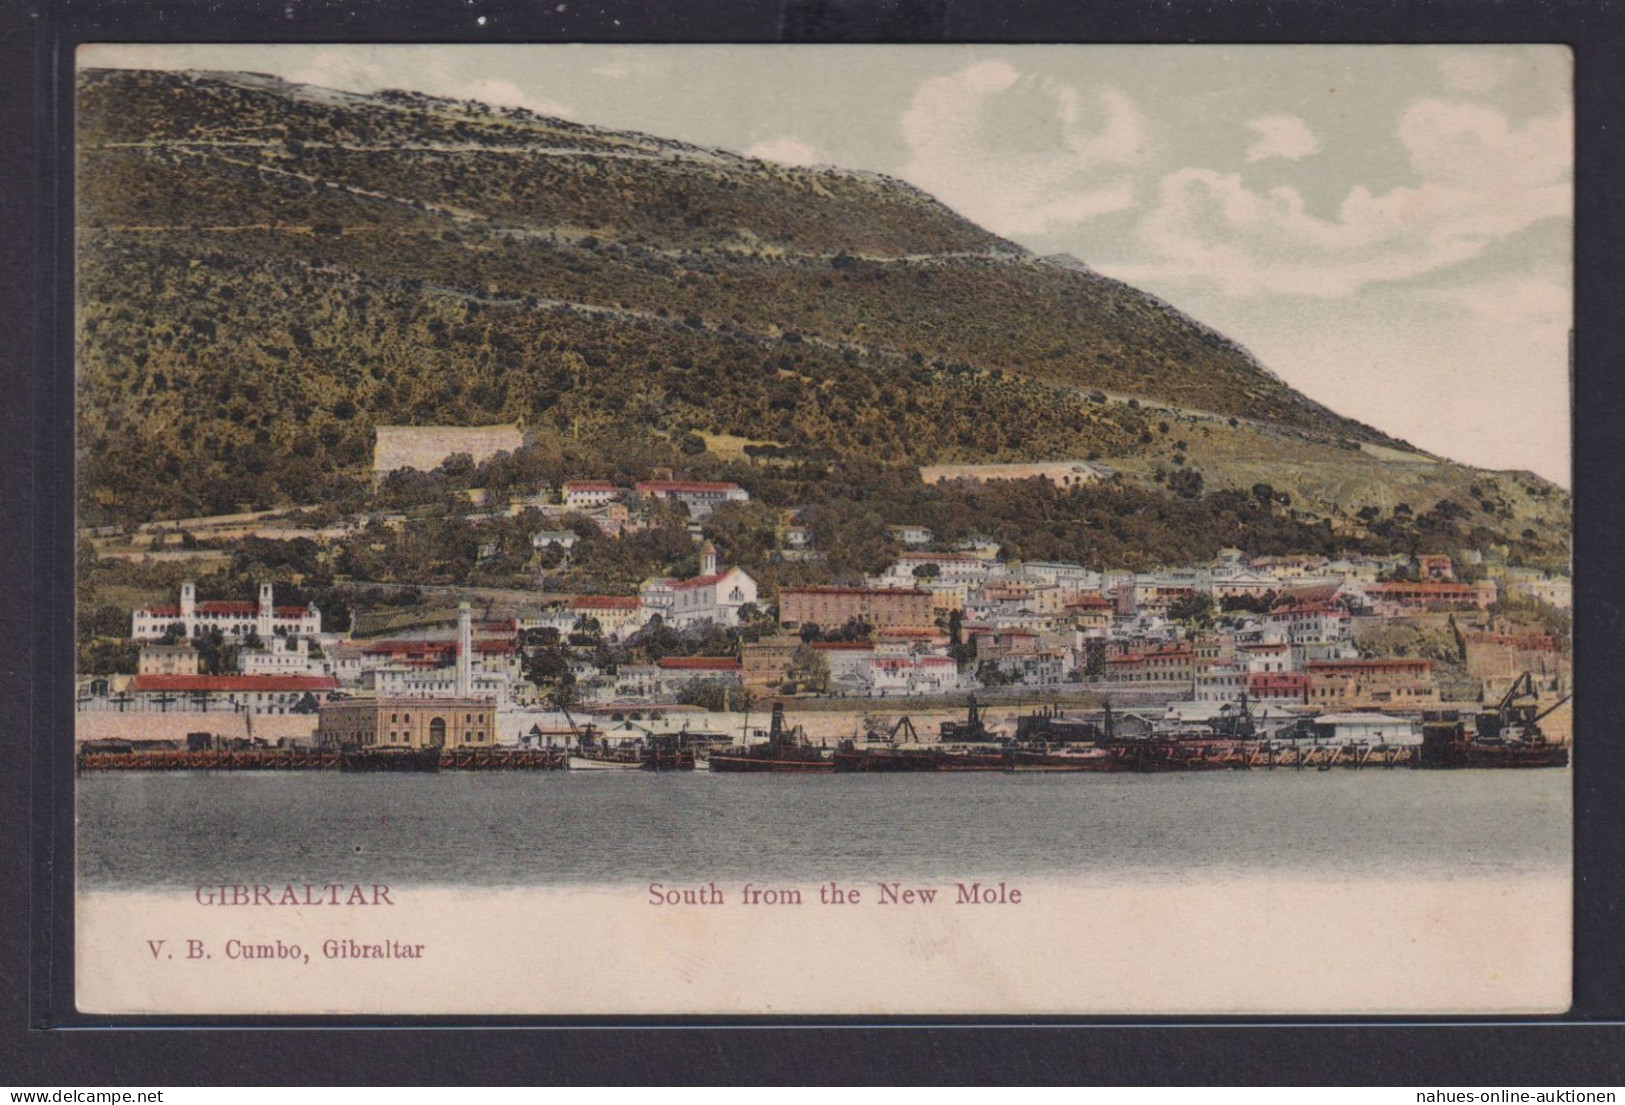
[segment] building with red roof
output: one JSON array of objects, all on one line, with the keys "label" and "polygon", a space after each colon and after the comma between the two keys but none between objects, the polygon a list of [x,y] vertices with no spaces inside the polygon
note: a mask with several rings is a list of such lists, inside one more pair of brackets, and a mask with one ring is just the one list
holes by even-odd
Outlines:
[{"label": "building with red roof", "polygon": [[267,644],[275,637],[311,637],[321,633],[321,613],[312,602],[306,607],[274,605],[274,586],[268,582],[260,584],[258,601],[197,601],[195,582],[187,581],[182,584],[179,604],[161,604],[136,608],[132,613],[131,637],[136,640],[160,640],[174,631],[189,639],[198,638],[218,630],[229,643],[242,643],[254,635]]},{"label": "building with red roof", "polygon": [[930,592],[911,588],[808,587],[781,587],[779,598],[779,619],[784,628],[797,629],[807,625],[816,625],[824,629],[837,630],[853,619],[864,621],[876,629],[885,630],[901,627],[928,627],[934,624],[933,596]]},{"label": "building with red roof", "polygon": [[1361,659],[1313,661],[1306,666],[1310,681],[1309,703],[1326,711],[1362,707],[1430,707],[1439,703],[1439,693],[1435,675],[1435,662],[1429,659],[1389,657]]},{"label": "building with red roof", "polygon": [[121,693],[97,704],[97,708],[124,711],[176,713],[191,712],[227,712],[261,714],[315,713],[320,703],[339,688],[339,681],[331,676],[287,675],[213,675],[148,674],[131,677]]},{"label": "building with red roof", "polygon": [[660,578],[647,581],[639,593],[643,608],[649,618],[659,614],[664,624],[678,629],[709,623],[720,626],[740,625],[742,608],[755,605],[758,599],[758,586],[753,577],[739,567],[719,568],[716,547],[707,540],[701,549],[701,575],[690,579]]},{"label": "building with red roof", "polygon": [[749,501],[750,495],[736,483],[672,479],[643,481],[635,484],[634,489],[642,497],[683,503],[688,510],[690,518],[698,520],[705,517],[717,506],[723,503]]}]

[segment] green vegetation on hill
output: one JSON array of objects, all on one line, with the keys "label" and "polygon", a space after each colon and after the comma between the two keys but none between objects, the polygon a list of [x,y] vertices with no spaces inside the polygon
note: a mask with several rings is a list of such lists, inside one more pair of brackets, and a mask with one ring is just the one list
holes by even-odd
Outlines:
[{"label": "green vegetation on hill", "polygon": [[[736,478],[777,507],[863,499],[850,466],[896,491],[884,521],[932,521],[927,496],[981,495],[1013,547],[1059,555],[1089,535],[1066,528],[1087,516],[1119,562],[1167,560],[1232,529],[1230,499],[1264,480],[1289,497],[1292,539],[1317,548],[1317,532],[1378,543],[1418,539],[1409,519],[1458,506],[1444,523],[1456,539],[1516,545],[1527,556],[1566,559],[1568,497],[1532,477],[1482,473],[1425,457],[1403,464],[1362,451],[1361,444],[1403,446],[1300,397],[1235,344],[1139,291],[1064,262],[1037,259],[966,221],[911,186],[868,174],[784,167],[670,141],[401,92],[357,97],[250,75],[95,71],[81,74],[79,231],[80,510],[85,523],[128,522],[285,505],[371,502],[370,457],[374,424],[477,424],[523,420],[542,437],[527,474],[637,476],[661,465]],[[1095,458],[1123,473],[1104,506],[996,491],[939,493],[920,488],[914,466],[935,461]],[[751,464],[678,448],[692,434],[771,443]],[[1257,552],[1288,534],[1250,529]],[[1403,505],[1405,533],[1379,532]]]}]

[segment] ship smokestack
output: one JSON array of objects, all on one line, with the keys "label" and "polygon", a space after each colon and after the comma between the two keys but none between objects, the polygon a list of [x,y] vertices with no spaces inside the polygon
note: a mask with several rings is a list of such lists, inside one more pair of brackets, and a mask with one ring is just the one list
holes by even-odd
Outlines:
[{"label": "ship smokestack", "polygon": [[471,697],[472,683],[472,613],[470,603],[465,601],[459,604],[457,661],[456,674],[456,695],[461,698]]}]

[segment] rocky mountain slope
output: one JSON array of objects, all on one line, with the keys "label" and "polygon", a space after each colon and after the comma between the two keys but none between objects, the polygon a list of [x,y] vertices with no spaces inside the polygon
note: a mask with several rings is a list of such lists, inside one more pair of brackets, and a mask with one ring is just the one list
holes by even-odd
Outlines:
[{"label": "rocky mountain slope", "polygon": [[524,422],[563,441],[602,438],[749,440],[798,454],[852,455],[895,470],[938,461],[1095,458],[1142,487],[1186,495],[1269,482],[1306,518],[1357,533],[1365,522],[1451,503],[1482,536],[1566,548],[1568,497],[1527,473],[1482,473],[1427,456],[1300,396],[1236,344],[1158,300],[1066,258],[1040,258],[973,225],[912,186],[869,173],[793,168],[652,137],[412,93],[348,94],[253,74],[89,71],[81,75],[78,132],[82,512],[88,520],[138,520],[319,500],[365,480],[374,424]]}]

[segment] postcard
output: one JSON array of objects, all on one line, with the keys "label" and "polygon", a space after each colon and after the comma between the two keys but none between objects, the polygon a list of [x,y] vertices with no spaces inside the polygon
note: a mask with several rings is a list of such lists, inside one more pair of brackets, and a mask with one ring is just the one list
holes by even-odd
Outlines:
[{"label": "postcard", "polygon": [[75,987],[82,1014],[1005,1016],[1551,1014],[1571,1003],[1572,713],[1570,397],[1572,58],[1563,46],[107,45],[79,49],[75,115],[77,566]]}]

